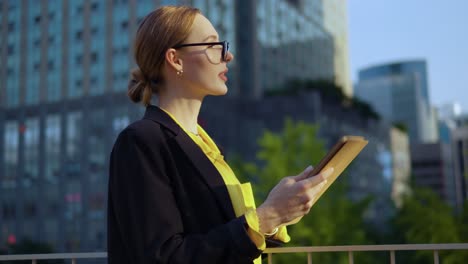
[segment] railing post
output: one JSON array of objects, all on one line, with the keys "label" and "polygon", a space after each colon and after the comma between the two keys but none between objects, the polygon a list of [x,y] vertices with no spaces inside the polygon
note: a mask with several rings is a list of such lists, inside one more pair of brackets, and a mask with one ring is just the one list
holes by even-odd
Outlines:
[{"label": "railing post", "polygon": [[71,264],[76,264],[76,259],[71,259]]},{"label": "railing post", "polygon": [[390,264],[395,264],[395,251],[393,250],[391,251],[390,252]]},{"label": "railing post", "polygon": [[34,259],[32,259],[32,264],[36,264],[36,260]]},{"label": "railing post", "polygon": [[349,264],[354,264],[353,253],[352,251],[348,251],[348,254]]},{"label": "railing post", "polygon": [[268,264],[273,264],[272,259],[272,253],[268,253]]},{"label": "railing post", "polygon": [[439,257],[438,250],[434,250],[434,264],[439,264]]},{"label": "railing post", "polygon": [[311,264],[312,264],[312,254],[313,253],[309,252],[307,254],[307,260],[308,262],[306,263]]}]

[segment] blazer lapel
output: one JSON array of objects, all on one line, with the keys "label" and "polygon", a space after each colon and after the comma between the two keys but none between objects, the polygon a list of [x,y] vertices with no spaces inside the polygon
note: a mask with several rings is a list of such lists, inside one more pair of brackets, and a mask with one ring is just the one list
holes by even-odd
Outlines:
[{"label": "blazer lapel", "polygon": [[175,140],[200,173],[200,174],[208,185],[212,190],[214,194],[220,203],[220,206],[223,210],[225,215],[230,219],[235,218],[235,215],[231,200],[226,186],[221,176],[216,168],[206,156],[203,152],[189,136],[183,132],[178,134],[175,138]]},{"label": "blazer lapel", "polygon": [[163,111],[157,107],[153,106],[148,106],[146,113],[144,118],[153,120],[170,129],[175,135],[175,141],[185,153],[188,158],[189,158],[204,180],[213,192],[214,195],[217,199],[222,210],[227,219],[231,219],[235,218],[235,214],[227,188],[221,176],[216,168],[192,139]]}]

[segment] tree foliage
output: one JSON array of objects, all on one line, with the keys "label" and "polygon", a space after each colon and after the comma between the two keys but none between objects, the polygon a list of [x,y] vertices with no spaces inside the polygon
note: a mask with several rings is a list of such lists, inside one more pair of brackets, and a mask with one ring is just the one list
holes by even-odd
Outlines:
[{"label": "tree foliage", "polygon": [[[466,242],[467,238],[463,238],[463,232],[465,232],[468,224],[464,218],[466,217],[466,209],[458,218],[451,207],[441,200],[439,196],[431,190],[427,189],[415,189],[412,196],[406,197],[402,207],[394,219],[394,224],[395,234],[398,234],[397,238],[399,243],[414,244],[424,244],[455,243]],[[465,263],[461,260],[468,260],[468,251],[444,251],[440,253],[441,262],[446,264]],[[408,254],[402,254],[402,259],[409,263],[431,263],[433,259],[433,253],[430,251],[419,251]]]}]

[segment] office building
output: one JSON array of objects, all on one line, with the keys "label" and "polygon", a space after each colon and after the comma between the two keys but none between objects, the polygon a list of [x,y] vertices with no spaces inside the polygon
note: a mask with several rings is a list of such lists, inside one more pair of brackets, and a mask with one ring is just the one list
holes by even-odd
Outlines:
[{"label": "office building", "polygon": [[348,96],[353,96],[353,89],[350,78],[348,45],[348,32],[347,9],[347,1],[339,0],[321,0],[323,11],[323,23],[325,30],[332,35],[334,44],[334,64],[335,82],[343,88],[343,92]]},{"label": "office building", "polygon": [[365,101],[372,105],[375,110],[383,117],[389,120],[395,124],[401,124],[407,127],[411,143],[429,143],[437,141],[438,135],[436,111],[430,104],[426,68],[426,62],[422,60],[398,62],[370,67],[359,72],[359,81],[355,88],[355,95]]},{"label": "office building", "polygon": [[[243,71],[252,73],[248,78],[240,77],[241,87],[250,87],[254,84],[254,89],[245,94],[250,98],[260,98],[264,91],[287,88],[287,82],[291,79],[322,79],[333,80],[335,75],[334,62],[334,38],[315,17],[308,16],[303,13],[306,6],[304,1],[261,0],[257,1],[244,0],[238,2],[240,12],[244,12],[250,15],[239,14],[240,21],[238,34],[240,38],[252,39],[246,47],[242,42],[237,42],[239,49],[249,52],[248,56],[239,58],[239,63],[243,65],[240,71],[240,76],[245,76]],[[315,3],[306,7],[313,12],[320,12],[322,5]],[[242,26],[249,17],[253,20],[251,28]],[[248,64],[250,68],[245,68]]]},{"label": "office building", "polygon": [[414,186],[421,188],[427,188],[432,190],[438,194],[441,199],[451,206],[455,207],[457,203],[456,199],[456,177],[454,174],[454,160],[451,145],[439,142],[437,143],[427,143],[411,144],[411,157]]},{"label": "office building", "polygon": [[403,201],[405,197],[411,194],[410,181],[411,183],[411,156],[409,139],[407,133],[396,128],[390,128],[390,141],[392,157],[393,178],[392,185],[392,199],[396,207],[399,208],[403,205]]},{"label": "office building", "polygon": [[468,198],[468,126],[465,125],[454,130],[453,135],[453,153],[454,157],[453,161],[454,163],[455,185],[456,206],[459,212],[461,212],[463,207],[464,203],[466,203]]}]

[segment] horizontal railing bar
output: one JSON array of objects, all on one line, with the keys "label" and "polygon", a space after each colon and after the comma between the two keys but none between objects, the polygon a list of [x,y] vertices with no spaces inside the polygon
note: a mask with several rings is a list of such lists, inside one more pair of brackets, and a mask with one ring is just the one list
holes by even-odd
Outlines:
[{"label": "horizontal railing bar", "polygon": [[[278,253],[298,253],[321,252],[345,252],[368,251],[391,251],[432,250],[430,251],[439,250],[468,250],[468,243],[454,243],[452,244],[407,244],[385,245],[361,245],[339,246],[324,246],[302,247],[268,248],[263,252],[267,254]],[[107,258],[107,252],[90,252],[86,253],[62,253],[40,254],[27,254],[5,255],[0,255],[0,261],[15,260],[34,260],[57,259],[82,259],[103,258]]]},{"label": "horizontal railing bar", "polygon": [[294,247],[272,248],[267,248],[263,253],[294,253],[317,252],[336,252],[359,251],[399,251],[422,250],[468,250],[468,243],[454,243],[452,244],[408,244],[386,245],[361,245],[339,246],[325,246],[303,247]]},{"label": "horizontal railing bar", "polygon": [[0,261],[13,260],[31,260],[36,259],[34,260],[56,259],[79,259],[102,258],[107,258],[107,252],[93,252],[89,253],[62,253],[40,254],[24,254],[4,255],[0,255]]}]

